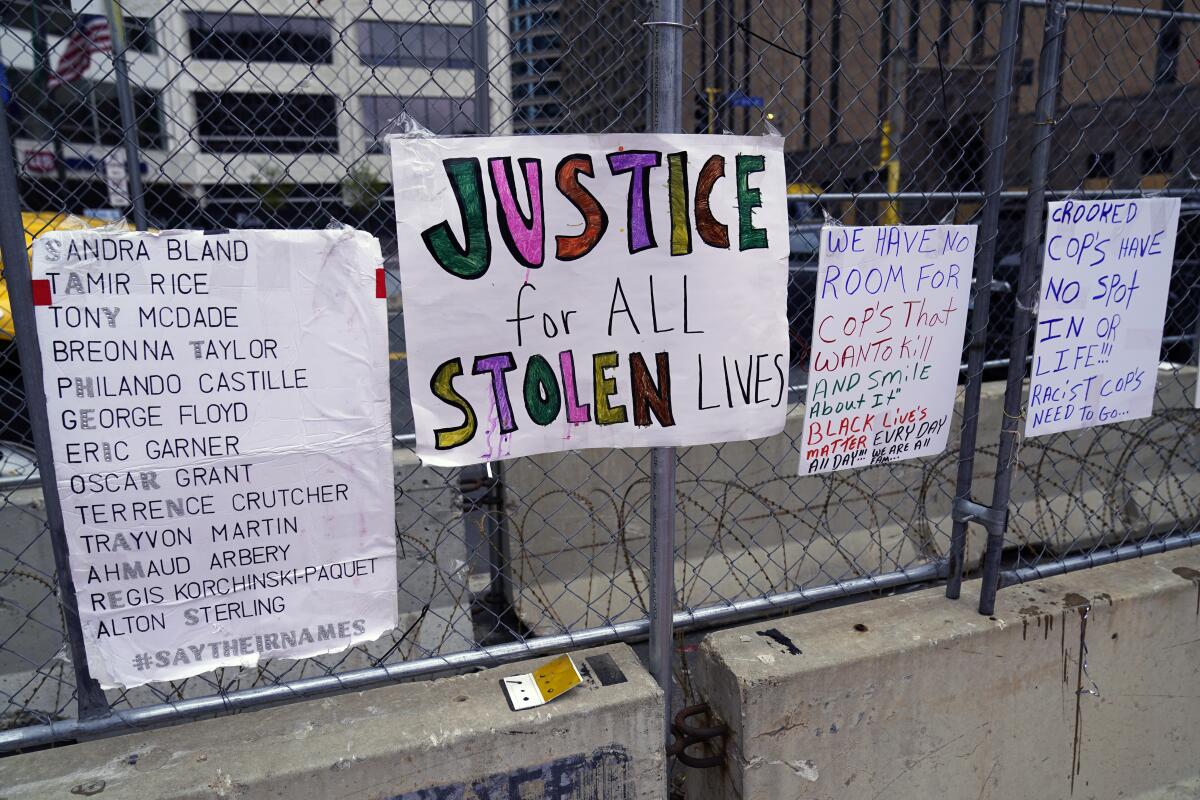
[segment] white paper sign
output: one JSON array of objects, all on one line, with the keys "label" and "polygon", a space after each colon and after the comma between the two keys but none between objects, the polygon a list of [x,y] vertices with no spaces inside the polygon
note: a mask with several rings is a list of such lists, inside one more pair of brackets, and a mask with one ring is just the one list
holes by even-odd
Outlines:
[{"label": "white paper sign", "polygon": [[240,231],[211,235],[194,232],[146,233],[53,232],[34,241],[34,294],[57,482],[89,665],[105,688],[180,679],[224,666],[253,666],[259,658],[299,658],[338,651],[376,638],[394,627],[397,610],[393,483],[385,300],[377,298],[378,241],[359,231]]},{"label": "white paper sign", "polygon": [[898,461],[942,452],[946,446],[955,398],[968,309],[976,239],[976,226],[935,226],[824,227],[822,231],[804,427],[801,443],[800,475],[806,475]]},{"label": "white paper sign", "polygon": [[1152,412],[1180,206],[1179,198],[1126,200],[1066,201],[1050,203],[1025,431],[1028,437],[1148,417]]},{"label": "white paper sign", "polygon": [[783,430],[789,361],[786,304],[787,228],[782,138],[761,137],[614,135],[423,139],[393,138],[392,149],[405,327],[418,453],[428,464],[461,465],[567,449],[692,444],[763,437]]}]

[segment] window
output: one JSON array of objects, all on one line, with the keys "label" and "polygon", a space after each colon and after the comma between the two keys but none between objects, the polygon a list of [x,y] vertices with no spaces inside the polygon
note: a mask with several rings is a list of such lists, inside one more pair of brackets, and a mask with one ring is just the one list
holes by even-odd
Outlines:
[{"label": "window", "polygon": [[518,109],[517,113],[517,117],[523,121],[530,122],[549,120],[553,121],[562,116],[562,109],[560,105],[552,103],[524,106]]},{"label": "window", "polygon": [[147,54],[153,54],[157,52],[157,42],[155,37],[153,20],[146,18],[124,17],[127,49]]},{"label": "window", "polygon": [[332,30],[328,21],[323,18],[268,16],[253,14],[232,14],[212,12],[186,12],[191,50],[195,58],[249,62],[255,61],[285,63],[327,64],[332,62]]},{"label": "window", "polygon": [[338,153],[336,114],[338,102],[336,96],[325,94],[228,93],[199,93],[195,95],[197,114],[197,133],[203,150],[212,153]]},{"label": "window", "polygon": [[415,66],[427,68],[470,68],[475,64],[471,54],[472,28],[465,25],[445,25],[376,21],[358,23],[358,33],[361,62],[369,66]]},{"label": "window", "polygon": [[[52,130],[61,141],[72,144],[98,144],[111,146],[121,144],[123,130],[115,85],[111,83],[98,83],[85,89],[72,84],[52,90],[49,102],[43,102],[44,91],[25,70],[9,69],[7,75],[14,99],[8,108],[15,136],[49,142]],[[160,150],[165,144],[161,110],[157,94],[144,88],[133,87],[133,101],[140,147]]]},{"label": "window", "polygon": [[479,132],[476,124],[473,98],[374,96],[363,96],[362,100],[363,118],[362,123],[369,139],[371,151],[382,151],[384,147],[381,138],[386,132],[391,121],[405,111],[429,131],[438,134],[470,134]]},{"label": "window", "polygon": [[1087,157],[1087,163],[1086,178],[1090,179],[1105,178],[1111,178],[1115,170],[1115,153],[1111,151],[1089,153]]},{"label": "window", "polygon": [[972,0],[971,60],[977,62],[982,61],[985,57],[986,38],[984,34],[988,10],[986,0]]},{"label": "window", "polygon": [[[157,95],[145,89],[135,88],[133,92],[134,114],[138,129],[138,138],[140,146],[151,148],[162,148],[164,144],[162,118]],[[98,84],[91,93],[97,116],[101,122],[100,144],[113,145],[121,143],[123,127],[115,84]],[[85,99],[80,105],[87,104]]]},{"label": "window", "polygon": [[981,187],[981,178],[987,158],[987,150],[982,132],[982,120],[971,115],[959,119],[950,125],[945,143],[946,175],[951,191],[978,191]]},{"label": "window", "polygon": [[558,64],[558,59],[535,59],[531,61],[520,61],[513,65],[513,75],[519,77],[542,75],[547,73],[557,68]]},{"label": "window", "polygon": [[522,100],[534,97],[553,98],[558,94],[561,88],[560,80],[540,80],[533,83],[519,84],[513,88],[513,95],[515,100]]},{"label": "window", "polygon": [[1153,147],[1142,150],[1141,155],[1141,173],[1145,175],[1168,173],[1172,171],[1173,153],[1173,147]]},{"label": "window", "polygon": [[1033,59],[1022,59],[1016,70],[1016,76],[1015,81],[1018,86],[1032,86],[1034,81],[1035,68]]},{"label": "window", "polygon": [[531,54],[545,50],[552,50],[560,48],[560,41],[558,36],[549,34],[544,35],[537,35],[524,37],[516,40],[514,47],[516,53],[521,54]]},{"label": "window", "polygon": [[[127,50],[148,54],[156,53],[158,47],[154,34],[154,21],[148,18],[123,16]],[[77,22],[78,17],[69,12],[69,4],[43,3],[41,7],[46,33],[50,39],[69,36]],[[22,3],[8,1],[0,4],[0,26],[30,31],[34,28],[34,10],[35,0],[26,0]],[[87,16],[104,16],[104,4],[97,0],[93,0],[83,13]],[[66,47],[65,41],[53,47],[52,60]]]},{"label": "window", "polygon": [[[1156,39],[1157,50],[1154,77],[1154,86],[1167,86],[1176,85],[1178,78],[1178,60],[1181,48],[1181,32],[1179,18],[1172,17],[1162,21]],[[1162,8],[1166,11],[1182,12],[1183,4],[1182,0],[1164,0]]]},{"label": "window", "polygon": [[554,27],[558,25],[558,14],[554,11],[545,11],[540,13],[521,16],[514,18],[512,24],[512,31],[516,33],[527,31],[542,27]]}]

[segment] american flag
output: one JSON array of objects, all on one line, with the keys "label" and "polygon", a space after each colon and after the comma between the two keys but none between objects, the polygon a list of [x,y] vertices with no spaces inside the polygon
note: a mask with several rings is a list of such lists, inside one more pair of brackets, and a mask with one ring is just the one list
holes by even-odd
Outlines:
[{"label": "american flag", "polygon": [[92,54],[111,52],[112,42],[110,30],[107,19],[100,15],[80,15],[54,70],[47,80],[47,88],[52,89],[81,78],[90,67]]}]

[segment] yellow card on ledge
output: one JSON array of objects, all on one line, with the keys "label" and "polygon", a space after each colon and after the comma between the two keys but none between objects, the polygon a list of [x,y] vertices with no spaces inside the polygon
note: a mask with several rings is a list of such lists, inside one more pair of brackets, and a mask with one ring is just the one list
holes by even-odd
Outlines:
[{"label": "yellow card on ledge", "polygon": [[545,664],[534,672],[502,679],[501,684],[504,689],[509,703],[513,710],[521,710],[543,705],[560,696],[581,683],[582,679],[569,655],[563,655]]}]

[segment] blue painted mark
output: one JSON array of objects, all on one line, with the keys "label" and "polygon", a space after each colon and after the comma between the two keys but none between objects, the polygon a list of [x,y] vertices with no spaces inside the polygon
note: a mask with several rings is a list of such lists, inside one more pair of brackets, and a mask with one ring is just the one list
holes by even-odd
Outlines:
[{"label": "blue painted mark", "polygon": [[578,754],[558,759],[541,765],[516,769],[505,773],[498,773],[480,779],[411,791],[390,797],[386,800],[633,800],[636,794],[630,775],[628,754],[621,745],[611,744],[597,749],[590,754]]}]

